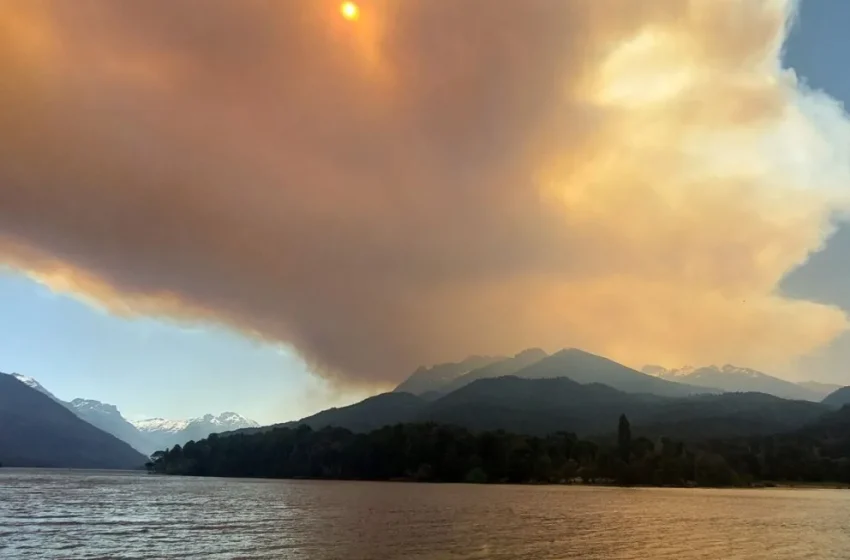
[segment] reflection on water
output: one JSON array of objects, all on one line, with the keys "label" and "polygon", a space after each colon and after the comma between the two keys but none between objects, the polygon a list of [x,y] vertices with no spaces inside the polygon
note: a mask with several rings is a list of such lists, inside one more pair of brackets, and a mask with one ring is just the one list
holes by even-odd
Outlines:
[{"label": "reflection on water", "polygon": [[0,469],[0,558],[202,558],[206,559],[257,558],[321,560],[340,559],[649,559],[845,559],[850,557],[850,490],[705,490],[445,485],[175,478],[131,473],[75,472]]}]

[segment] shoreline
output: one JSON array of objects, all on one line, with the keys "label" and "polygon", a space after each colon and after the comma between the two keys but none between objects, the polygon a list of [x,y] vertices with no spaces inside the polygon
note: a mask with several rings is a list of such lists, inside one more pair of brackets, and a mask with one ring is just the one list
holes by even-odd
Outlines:
[{"label": "shoreline", "polygon": [[491,482],[479,483],[469,482],[429,481],[410,479],[368,479],[293,477],[287,478],[245,477],[210,476],[157,473],[147,473],[153,475],[167,477],[211,478],[226,479],[285,481],[346,482],[363,482],[405,484],[422,484],[427,485],[434,484],[457,485],[490,486],[531,486],[536,487],[559,486],[568,486],[588,488],[651,489],[697,489],[780,490],[850,490],[850,484],[837,482],[779,482],[769,481],[752,483],[748,485],[734,486],[712,486],[691,484],[673,485],[634,484],[630,485],[607,482]]}]

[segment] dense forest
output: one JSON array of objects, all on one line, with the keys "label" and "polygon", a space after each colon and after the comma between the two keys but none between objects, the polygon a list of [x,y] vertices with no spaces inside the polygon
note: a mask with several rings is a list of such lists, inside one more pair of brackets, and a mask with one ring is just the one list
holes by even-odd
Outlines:
[{"label": "dense forest", "polygon": [[278,428],[265,432],[216,436],[155,453],[147,467],[153,473],[206,476],[375,480],[403,480],[429,482],[520,483],[612,483],[628,485],[655,485],[742,486],[767,482],[850,483],[850,407],[845,407],[803,430],[788,434],[685,443],[662,437],[655,439],[634,435],[627,417],[612,418],[612,438],[592,441],[584,440],[564,431],[541,438],[499,431],[475,433],[460,427],[432,423],[395,425],[360,434],[345,429],[329,427],[316,431],[305,425],[294,428]]}]

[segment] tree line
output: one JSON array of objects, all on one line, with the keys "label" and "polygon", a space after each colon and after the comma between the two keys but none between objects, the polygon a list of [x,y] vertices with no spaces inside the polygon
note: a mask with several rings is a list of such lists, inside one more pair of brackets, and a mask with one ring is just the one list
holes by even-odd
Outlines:
[{"label": "tree line", "polygon": [[202,476],[371,480],[400,480],[430,482],[509,483],[613,483],[627,485],[684,486],[737,486],[769,481],[822,482],[850,483],[850,448],[824,453],[823,443],[806,435],[763,437],[689,444],[665,438],[633,437],[627,417],[620,416],[616,439],[595,441],[583,440],[568,432],[559,432],[542,438],[499,431],[475,433],[460,427],[430,423],[392,425],[364,434],[331,427],[315,431],[305,425],[295,428],[281,428],[250,434],[218,435],[155,453],[146,467],[151,473]]}]

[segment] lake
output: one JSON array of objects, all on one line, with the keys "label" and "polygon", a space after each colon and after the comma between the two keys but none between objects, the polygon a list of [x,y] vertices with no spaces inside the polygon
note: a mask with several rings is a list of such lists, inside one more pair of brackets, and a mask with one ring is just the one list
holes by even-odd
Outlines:
[{"label": "lake", "polygon": [[748,559],[846,559],[850,553],[850,490],[787,490],[627,489],[556,486],[492,486],[185,478],[150,476],[145,474],[80,471],[23,470],[0,468],[0,559],[185,558],[212,559],[255,558],[320,560],[427,559],[642,559]]}]

